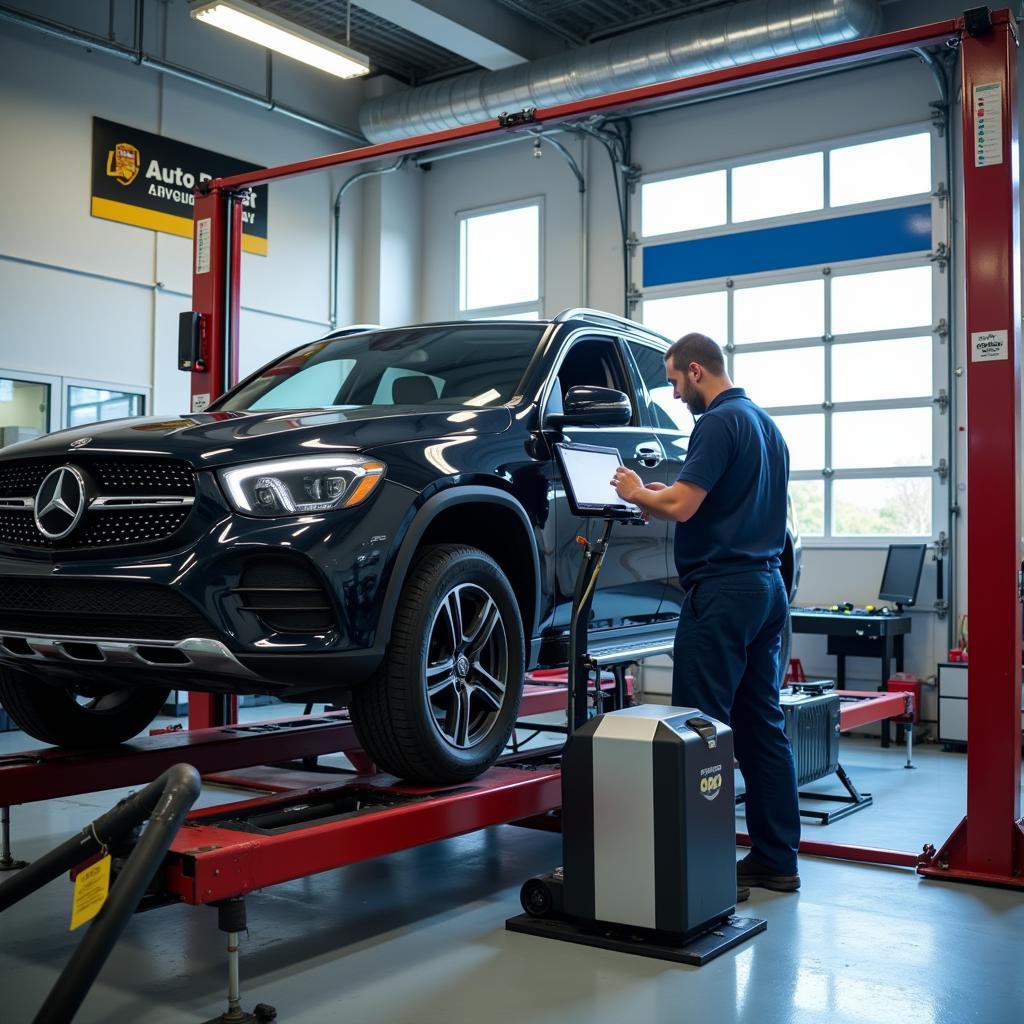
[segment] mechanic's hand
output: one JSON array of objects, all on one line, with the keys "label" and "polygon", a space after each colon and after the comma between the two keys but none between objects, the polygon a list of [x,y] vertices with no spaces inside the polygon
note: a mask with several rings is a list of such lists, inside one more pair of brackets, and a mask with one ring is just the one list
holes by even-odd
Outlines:
[{"label": "mechanic's hand", "polygon": [[665,483],[659,481],[655,481],[646,485],[646,489],[653,491],[659,491],[667,489],[668,485]]},{"label": "mechanic's hand", "polygon": [[637,473],[625,467],[619,466],[610,482],[621,499],[625,501],[635,503],[635,495],[646,488]]}]

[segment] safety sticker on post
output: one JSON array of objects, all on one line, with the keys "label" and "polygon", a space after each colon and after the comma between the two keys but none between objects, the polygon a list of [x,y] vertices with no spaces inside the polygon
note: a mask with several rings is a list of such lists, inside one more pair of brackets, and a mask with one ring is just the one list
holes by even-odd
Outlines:
[{"label": "safety sticker on post", "polygon": [[976,85],[974,89],[974,121],[975,167],[984,167],[1001,164],[1003,160],[1002,119],[1002,84],[996,83]]},{"label": "safety sticker on post", "polygon": [[1008,331],[1004,330],[997,331],[975,332],[971,334],[971,361],[976,362],[998,360],[1005,360],[1009,359],[1008,338]]},{"label": "safety sticker on post", "polygon": [[210,271],[211,249],[211,232],[212,218],[203,218],[196,223],[195,244],[195,274],[203,274]]},{"label": "safety sticker on post", "polygon": [[98,861],[78,873],[75,879],[74,887],[72,916],[69,930],[74,930],[96,916],[102,908],[107,898],[110,887],[111,855],[107,854]]}]

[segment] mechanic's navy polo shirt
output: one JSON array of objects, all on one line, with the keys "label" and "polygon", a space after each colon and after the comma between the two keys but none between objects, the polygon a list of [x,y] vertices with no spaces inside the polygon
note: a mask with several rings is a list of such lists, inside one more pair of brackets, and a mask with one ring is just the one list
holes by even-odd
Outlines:
[{"label": "mechanic's navy polo shirt", "polygon": [[676,566],[682,585],[686,588],[701,579],[779,565],[786,535],[789,452],[784,440],[774,421],[747,397],[743,388],[731,388],[719,394],[697,420],[678,480],[692,482],[709,492],[690,521],[676,523],[674,549]]}]

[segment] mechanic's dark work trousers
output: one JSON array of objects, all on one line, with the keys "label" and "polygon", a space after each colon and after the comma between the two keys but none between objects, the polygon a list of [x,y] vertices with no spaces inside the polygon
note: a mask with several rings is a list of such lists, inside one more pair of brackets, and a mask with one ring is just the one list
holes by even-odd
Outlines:
[{"label": "mechanic's dark work trousers", "polygon": [[779,874],[796,874],[800,821],[794,760],[779,702],[781,637],[789,605],[780,571],[765,569],[699,580],[685,595],[675,642],[672,698],[674,706],[695,708],[733,727],[735,755],[746,784],[746,817],[753,853],[767,868]]}]

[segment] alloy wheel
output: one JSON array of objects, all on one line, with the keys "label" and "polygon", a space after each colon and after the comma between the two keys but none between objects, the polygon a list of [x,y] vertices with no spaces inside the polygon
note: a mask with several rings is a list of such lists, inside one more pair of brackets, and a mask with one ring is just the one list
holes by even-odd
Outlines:
[{"label": "alloy wheel", "polygon": [[426,692],[435,727],[446,742],[457,749],[471,749],[486,739],[496,724],[508,686],[508,643],[505,624],[497,604],[488,592],[476,584],[460,584],[451,588],[441,600],[431,624],[424,668]]}]

